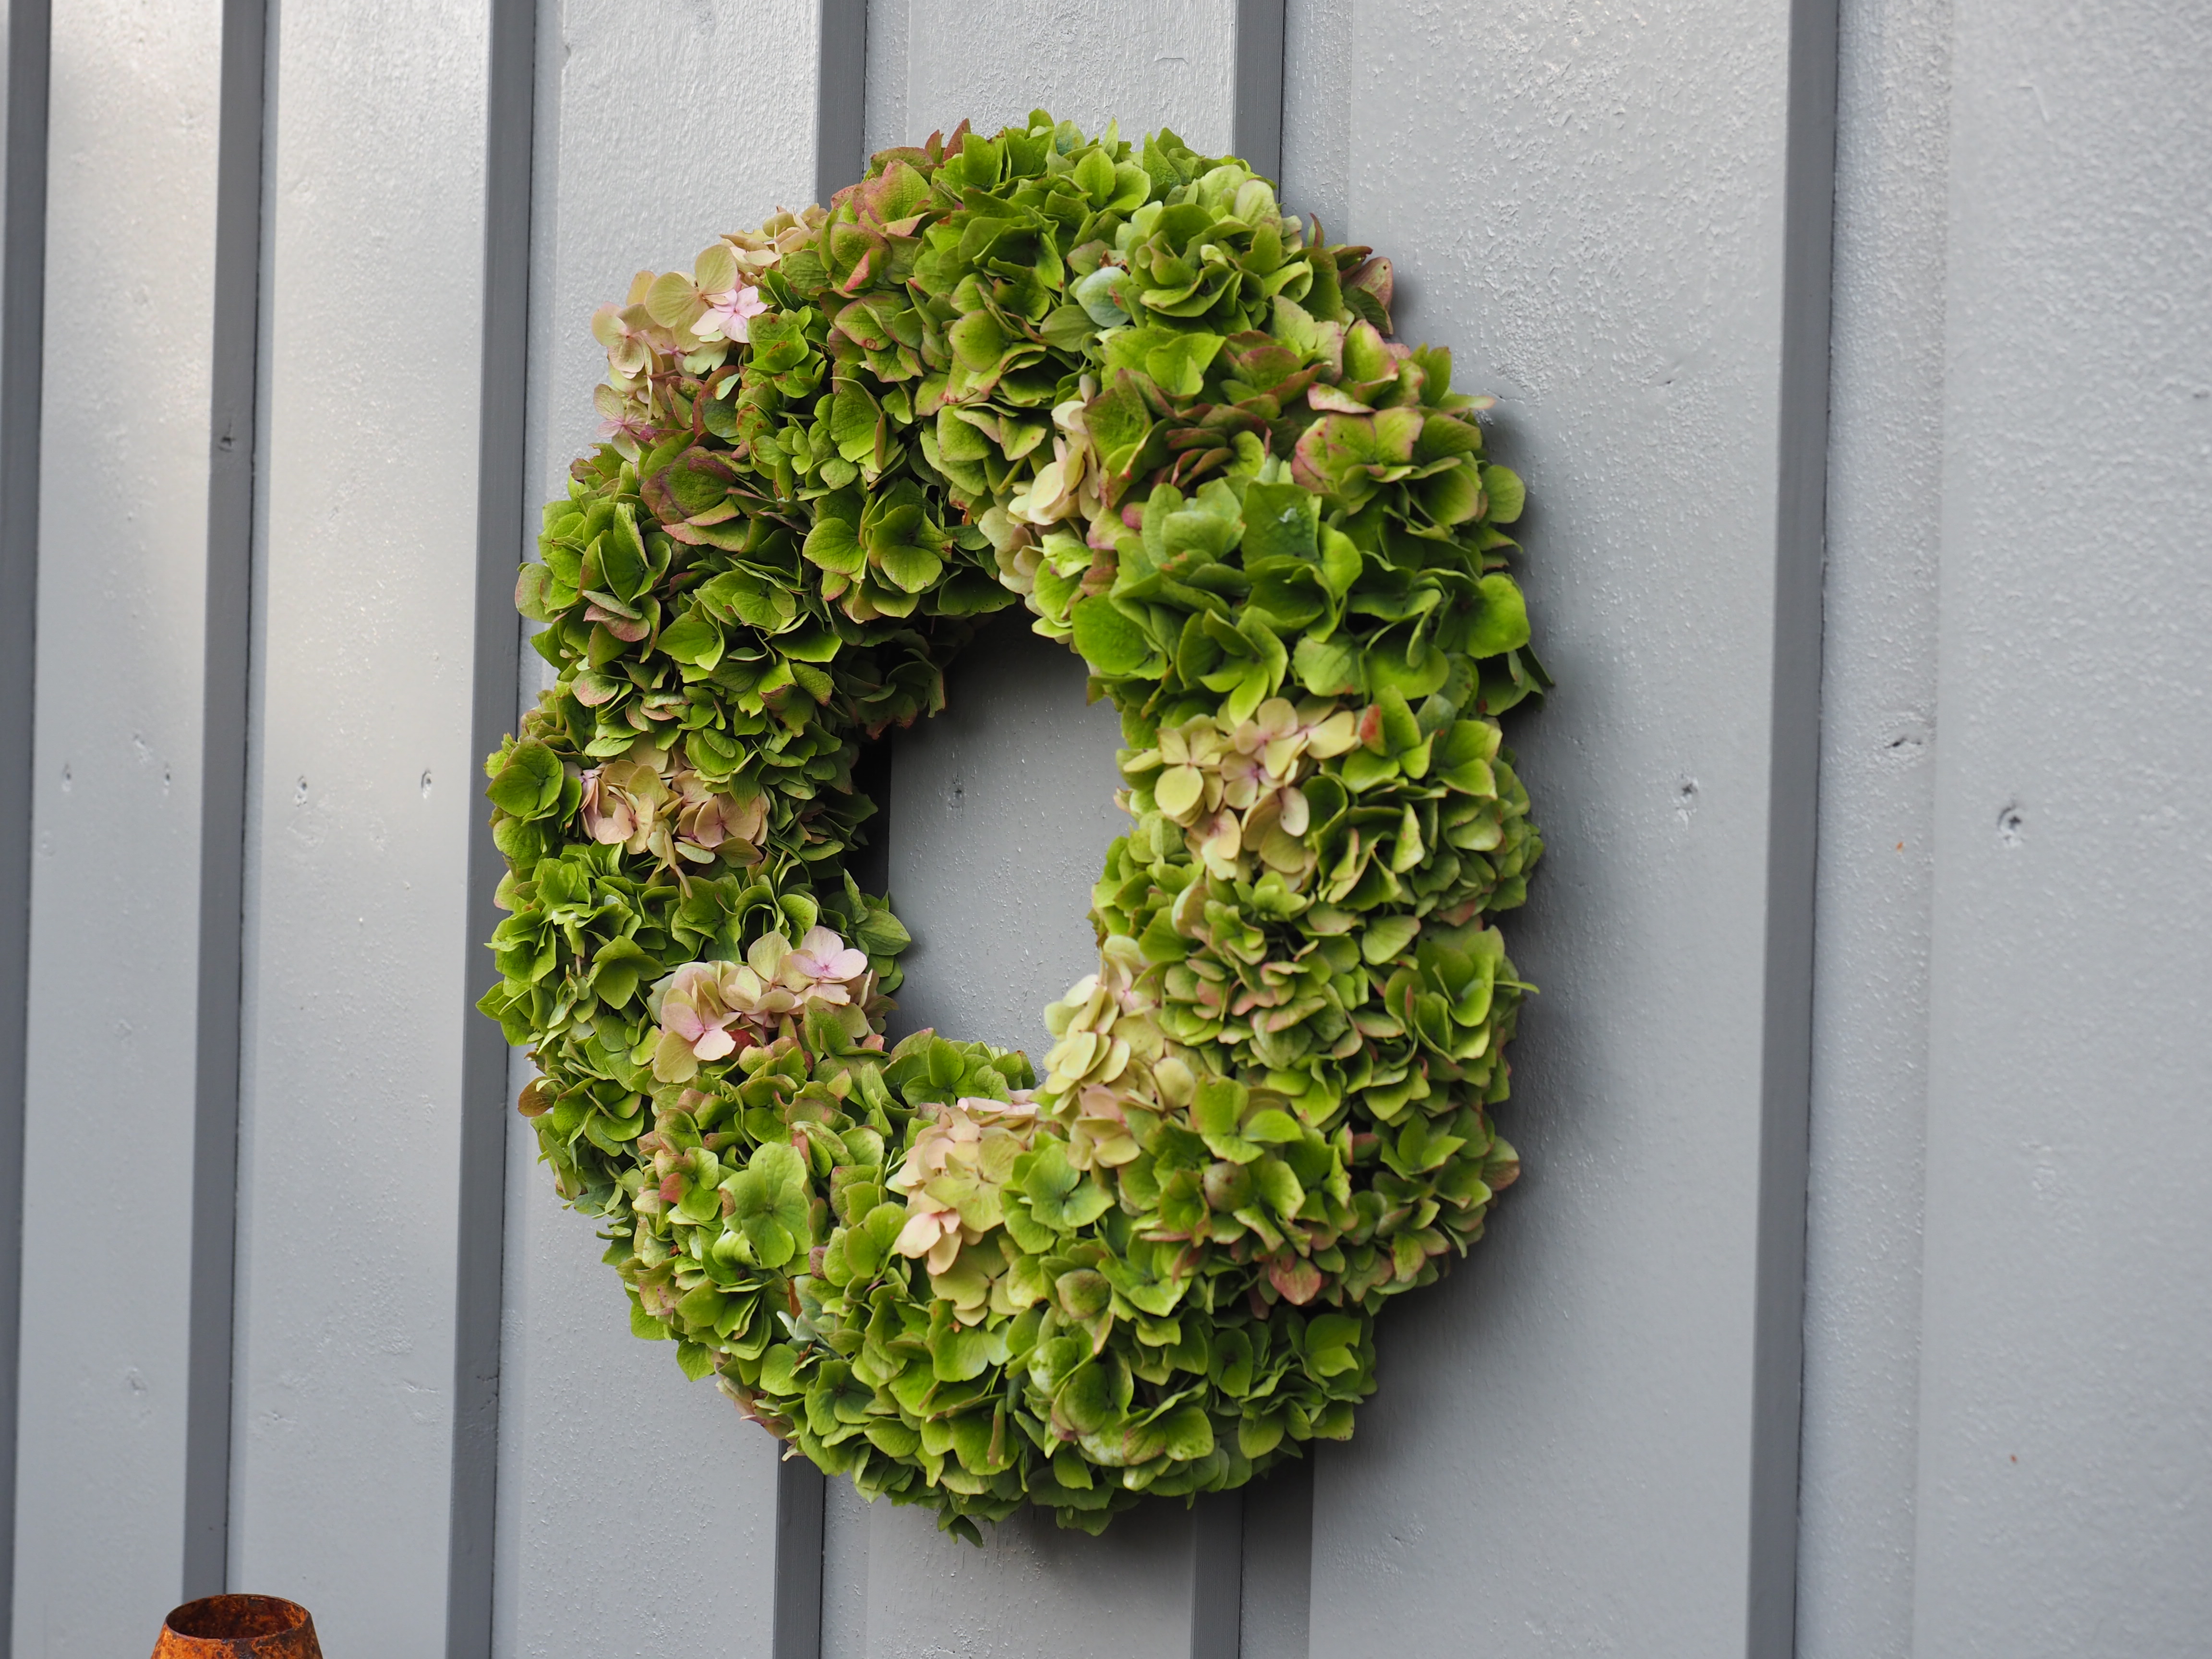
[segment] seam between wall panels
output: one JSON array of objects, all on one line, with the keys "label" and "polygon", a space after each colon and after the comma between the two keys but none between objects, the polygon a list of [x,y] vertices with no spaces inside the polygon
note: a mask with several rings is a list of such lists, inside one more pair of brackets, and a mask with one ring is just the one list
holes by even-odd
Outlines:
[{"label": "seam between wall panels", "polygon": [[[33,760],[34,671],[42,392],[50,0],[12,0],[8,10],[4,198],[4,270],[0,270],[0,770],[11,778],[28,778]],[[0,1655],[12,1649],[27,999],[32,790],[18,791],[18,808],[0,817]]]},{"label": "seam between wall panels", "polygon": [[201,831],[198,941],[192,1186],[181,1596],[187,1601],[226,1589],[229,1509],[247,736],[249,706],[263,145],[267,0],[224,0],[222,27],[204,649]]},{"label": "seam between wall panels", "polygon": [[[470,815],[463,986],[471,1006],[464,1011],[454,1316],[454,1374],[447,1612],[447,1659],[489,1659],[493,1644],[506,1173],[506,1099],[510,1050],[501,1026],[472,1007],[491,970],[486,944],[499,920],[495,895],[506,868],[482,814]],[[520,627],[511,597],[526,532],[528,328],[536,74],[536,0],[491,0],[489,36],[479,455],[471,738],[472,757],[489,753],[516,725]]]},{"label": "seam between wall panels", "polygon": [[1838,0],[1796,0],[1790,9],[1787,75],[1775,585],[1761,1109],[1755,1286],[1746,1651],[1753,1659],[1784,1659],[1794,1649],[1805,1225],[1810,1100],[1813,938],[1817,804],[1838,33]]},{"label": "seam between wall panels", "polygon": [[[771,1645],[772,1659],[818,1659],[822,1645],[822,1604],[825,1541],[826,1478],[807,1461],[792,1456],[777,1464]],[[856,181],[866,167],[865,132],[867,28],[867,0],[818,0],[815,123],[815,200],[826,206],[836,191]]]},{"label": "seam between wall panels", "polygon": [[856,182],[866,166],[865,131],[867,0],[819,0],[815,200],[826,208],[836,192]]},{"label": "seam between wall panels", "polygon": [[1286,0],[1236,0],[1232,95],[1231,148],[1255,173],[1280,185],[1284,123],[1284,70]]}]

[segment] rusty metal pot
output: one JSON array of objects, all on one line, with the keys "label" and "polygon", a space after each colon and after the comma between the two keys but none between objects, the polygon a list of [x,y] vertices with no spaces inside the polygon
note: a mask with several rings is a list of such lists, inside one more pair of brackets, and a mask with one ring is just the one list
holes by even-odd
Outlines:
[{"label": "rusty metal pot", "polygon": [[210,1596],[181,1605],[167,1615],[153,1653],[153,1659],[323,1659],[308,1610],[295,1603],[276,1597],[240,1594]]}]

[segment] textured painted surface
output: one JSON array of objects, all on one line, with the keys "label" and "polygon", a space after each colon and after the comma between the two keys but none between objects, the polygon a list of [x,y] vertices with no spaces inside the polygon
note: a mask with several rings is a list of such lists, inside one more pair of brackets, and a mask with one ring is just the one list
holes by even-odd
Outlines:
[{"label": "textured painted surface", "polygon": [[867,155],[910,142],[906,124],[908,28],[908,0],[868,0],[865,49],[863,147]]},{"label": "textured painted surface", "polygon": [[[1096,942],[1085,914],[1107,846],[1127,823],[1113,804],[1119,724],[1108,705],[1085,705],[1084,668],[1068,651],[1028,632],[1026,611],[997,617],[948,675],[946,711],[899,737],[894,763],[890,853],[890,897],[915,936],[894,1031],[932,1026],[954,1036],[1044,1053],[1043,1006],[1096,967]],[[848,1553],[865,1548],[865,1645],[842,1649],[876,1659],[918,1659],[934,1653],[1179,1656],[1188,1652],[1191,1534],[1188,1511],[1161,1504],[1120,1516],[1102,1539],[1057,1529],[1048,1519],[1024,1512],[995,1529],[981,1552],[937,1531],[933,1515],[878,1504],[863,1511],[865,1540],[842,1518],[831,1524],[830,1590],[856,1576]],[[845,1633],[852,1615],[833,1599]]]},{"label": "textured painted surface", "polygon": [[903,118],[909,143],[966,118],[984,132],[1021,120],[1040,106],[1092,131],[1117,118],[1126,137],[1168,125],[1202,154],[1220,154],[1230,148],[1235,0],[1126,0],[1109,5],[1077,0],[905,0],[907,66]]},{"label": "textured painted surface", "polygon": [[2203,1653],[2212,1616],[2212,746],[2205,737],[2212,699],[2212,15],[2199,7],[2147,5],[2081,11],[2045,0],[1956,0],[1954,47],[1934,915],[1916,1644],[1926,1656]]},{"label": "textured painted surface", "polygon": [[[48,370],[45,385],[36,755],[29,795],[34,833],[14,1646],[15,1655],[134,1653],[149,1649],[181,1585],[200,823],[200,763],[220,4],[61,0],[53,7],[50,127]],[[161,1173],[116,1188],[99,1224],[85,1225],[88,1166]]]},{"label": "textured painted surface", "polygon": [[308,1605],[332,1652],[432,1654],[445,1645],[456,1199],[466,836],[483,811],[471,744],[486,16],[475,6],[390,3],[285,9],[273,18],[265,206],[260,556],[246,921],[231,1580]]},{"label": "textured painted surface", "polygon": [[[495,1651],[503,1657],[690,1650],[766,1659],[772,1597],[775,1447],[708,1383],[689,1382],[675,1366],[672,1345],[641,1342],[629,1333],[626,1297],[590,1222],[558,1204],[524,1121],[511,1116]],[[563,493],[568,461],[596,441],[591,391],[607,372],[604,350],[587,331],[593,308],[623,298],[637,269],[684,269],[720,232],[757,224],[780,206],[801,206],[811,197],[814,154],[808,112],[815,98],[816,18],[810,0],[690,1],[645,14],[613,0],[546,0],[540,11],[531,368],[532,491],[538,500]],[[684,1595],[661,1594],[672,1559],[690,1562]],[[533,699],[547,666],[526,652],[523,696]],[[654,87],[655,119],[638,120],[633,89]]]},{"label": "textured painted surface", "polygon": [[1382,3],[1358,8],[1349,232],[1398,262],[1401,333],[1455,349],[1455,388],[1498,393],[1495,448],[1531,482],[1524,566],[1540,647],[1561,684],[1546,708],[1507,723],[1549,846],[1527,909],[1504,921],[1516,963],[1543,990],[1522,1020],[1513,1098],[1499,1114],[1528,1170],[1485,1241],[1443,1285],[1393,1310],[1381,1333],[1381,1388],[1352,1440],[1316,1466],[1312,1651],[1346,1657],[1424,1650],[1445,1630],[1461,1649],[1503,1655],[1612,1650],[1692,1656],[1744,1649],[1774,578],[1786,14],[1781,6],[1490,9],[1478,34],[1449,7]]},{"label": "textured painted surface", "polygon": [[1280,1466],[1262,1482],[1247,1489],[1243,1495],[1239,1659],[1307,1659],[1310,1652],[1313,1529],[1314,1462],[1310,1460]]},{"label": "textured painted surface", "polygon": [[1109,703],[1085,704],[1086,670],[1069,649],[1030,632],[1030,613],[1018,606],[993,619],[947,677],[945,711],[897,737],[890,828],[890,897],[915,939],[902,961],[907,975],[890,1029],[897,1034],[930,1025],[951,1036],[1025,1049],[1039,1063],[1049,1042],[1041,1009],[1097,966],[1097,939],[1087,913],[1108,846],[1129,823],[1114,803],[1120,723]]},{"label": "textured painted surface", "polygon": [[1334,240],[1344,239],[1348,215],[1353,11],[1352,0],[1287,0],[1283,73],[1283,149],[1281,186],[1285,204],[1297,212],[1320,219],[1324,234]]},{"label": "textured painted surface", "polygon": [[[2184,8],[1844,0],[1799,1648],[1807,1658],[2197,1653],[2212,1613],[2212,22]],[[1287,8],[1285,188],[1400,261],[1401,322],[1458,350],[1461,384],[1504,394],[1494,422],[1534,487],[1528,579],[1561,690],[1515,723],[1551,846],[1534,902],[1508,923],[1532,1006],[1507,1127],[1532,1173],[1448,1286],[1396,1311],[1386,1329],[1384,1392],[1318,1463],[1311,1652],[1741,1651],[1777,307],[1781,6],[1482,12],[1398,1],[1291,0]],[[337,1652],[441,1650],[449,1486],[453,1170],[466,828],[482,817],[467,748],[475,515],[483,21],[477,10],[365,0],[285,9],[275,28],[258,629],[233,1582],[300,1597]],[[38,829],[15,1652],[140,1652],[174,1594],[181,1485],[216,7],[58,0],[37,757],[27,796]],[[590,1225],[561,1210],[512,1135],[496,1640],[501,1655],[766,1650],[771,1449],[627,1332]],[[815,19],[809,0],[547,1],[541,40],[531,434],[538,494],[588,439],[600,360],[581,323],[640,266],[811,194]],[[1111,719],[1082,703],[1081,671],[1013,621],[956,672],[949,714],[900,744],[893,781],[893,884],[917,936],[907,1023],[1042,1047],[1039,1006],[1090,966],[1083,903],[1114,814]],[[1191,1596],[1190,1523],[1179,1510],[1125,1516],[1103,1541],[1024,1522],[961,1547],[911,1513],[831,1492],[825,1658],[958,1653],[1182,1655]],[[879,0],[870,12],[872,145],[1035,105],[1226,143],[1227,0],[1202,8]],[[1246,1659],[1305,1651],[1296,1504],[1261,1488],[1247,1512]],[[136,1184],[88,1226],[82,1182],[118,1145]]]},{"label": "textured painted surface", "polygon": [[1841,23],[1813,1107],[1808,1218],[1798,1644],[1801,1659],[1901,1659],[1911,1651],[1920,1302],[1922,1157],[1927,1097],[1928,927],[1933,853],[1937,556],[1941,507],[1949,8],[1905,0],[1844,0]]},{"label": "textured painted surface", "polygon": [[[1026,632],[1026,611],[997,620],[950,676],[948,711],[896,740],[890,830],[890,895],[915,938],[894,1031],[933,1024],[951,1036],[1044,1051],[1042,1007],[1097,964],[1087,908],[1106,847],[1127,823],[1112,803],[1119,725],[1108,707],[1085,705],[1085,671],[1068,652]],[[938,1533],[930,1515],[831,1495],[825,1568],[824,1655],[901,1659],[939,1653],[1184,1656],[1189,1651],[1193,1533],[1188,1511],[1162,1504],[1127,1514],[1096,1540],[1024,1514],[998,1528],[981,1552]],[[1096,129],[1117,118],[1127,137],[1167,124],[1201,149],[1228,143],[1235,10],[1231,0],[1112,9],[1080,3],[952,5],[948,0],[878,0],[871,7],[868,143],[872,149],[969,120],[990,131],[1040,106]]]}]

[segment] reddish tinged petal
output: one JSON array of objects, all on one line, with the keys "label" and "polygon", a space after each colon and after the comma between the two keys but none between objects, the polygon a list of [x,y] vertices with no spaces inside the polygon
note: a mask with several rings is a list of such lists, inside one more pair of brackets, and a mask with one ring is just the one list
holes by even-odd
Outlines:
[{"label": "reddish tinged petal", "polygon": [[1269,1258],[1267,1268],[1268,1279],[1285,1299],[1293,1304],[1302,1306],[1311,1301],[1322,1288],[1322,1276],[1321,1270],[1310,1260],[1285,1255]]}]

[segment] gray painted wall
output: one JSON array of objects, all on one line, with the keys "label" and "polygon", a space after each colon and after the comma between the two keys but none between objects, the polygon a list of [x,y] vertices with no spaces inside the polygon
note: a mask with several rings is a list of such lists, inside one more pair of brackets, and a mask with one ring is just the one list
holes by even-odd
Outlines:
[{"label": "gray painted wall", "polygon": [[[1108,844],[1127,822],[1112,805],[1119,723],[1107,705],[1085,706],[1083,665],[1064,648],[1028,633],[1026,611],[999,617],[948,678],[946,713],[896,741],[890,827],[890,892],[915,938],[895,1030],[923,1026],[1043,1054],[1042,1006],[1097,965],[1088,897]],[[858,1504],[848,1491],[833,1491],[825,1561],[824,1659],[911,1659],[941,1652],[1175,1659],[1190,1654],[1196,1539],[1191,1511],[1169,1504],[1139,1509],[1096,1540],[1026,1515],[999,1528],[981,1553],[939,1533],[927,1512]],[[1228,0],[1110,9],[1079,4],[908,0],[870,9],[889,25],[872,33],[870,144],[915,142],[965,117],[988,131],[1039,106],[1096,127],[1118,117],[1129,133],[1169,125],[1201,149],[1228,147],[1233,97],[1237,8]]]},{"label": "gray painted wall", "polygon": [[48,313],[40,550],[35,760],[21,792],[33,823],[18,1474],[14,1637],[17,1652],[134,1652],[178,1598],[182,1583],[198,933],[209,442],[221,5],[216,0],[150,9],[117,0],[63,0],[52,9],[46,284],[65,300]]},{"label": "gray painted wall", "polygon": [[2212,1603],[2212,745],[2204,737],[2212,678],[2212,15],[2154,4],[2085,15],[2054,3],[1955,0],[1952,82],[1925,1249],[1915,1596],[1916,1645],[1931,1655],[2201,1651]]},{"label": "gray painted wall", "polygon": [[1798,1641],[1802,1659],[1902,1659],[1911,1652],[1929,912],[1934,859],[1937,579],[1941,553],[1949,9],[1914,0],[1844,0],[1840,56],[1811,1154],[1808,1195]]},{"label": "gray painted wall", "polygon": [[[773,1591],[774,1442],[741,1420],[719,1392],[684,1380],[671,1347],[630,1336],[626,1300],[590,1224],[561,1206],[537,1160],[536,1137],[510,1108],[494,1652],[502,1659],[639,1651],[764,1654]],[[811,198],[813,139],[805,121],[734,116],[729,88],[744,81],[768,110],[807,112],[814,104],[814,7],[805,0],[680,4],[643,13],[620,0],[545,0],[540,4],[530,374],[530,488],[533,502],[563,492],[568,460],[595,440],[590,391],[607,368],[586,325],[598,304],[623,298],[635,270],[684,268],[714,236]],[[534,652],[524,653],[522,696],[533,700],[550,672]],[[641,122],[629,88],[654,87],[660,117]],[[683,1594],[640,1593],[673,1573],[687,1585]],[[508,1100],[528,1075],[519,1056]]]},{"label": "gray painted wall", "polygon": [[1761,1137],[1777,1007],[1773,933],[1808,896],[1769,878],[1775,836],[1796,834],[1775,799],[1778,581],[1806,555],[1783,520],[1784,468],[1796,423],[1820,416],[1784,395],[1790,13],[1771,3],[1585,13],[1508,7],[1470,28],[1464,13],[1380,3],[1355,9],[1348,229],[1397,260],[1400,331],[1453,347],[1455,386],[1497,393],[1496,450],[1534,482],[1523,563],[1539,647],[1560,685],[1542,709],[1507,721],[1548,848],[1528,908],[1503,922],[1516,963],[1541,990],[1521,1023],[1513,1097],[1498,1115],[1528,1170],[1481,1244],[1440,1289],[1395,1312],[1380,1333],[1382,1388],[1351,1443],[1319,1459],[1315,1506],[1312,1650],[1363,1657],[1421,1650],[1445,1630],[1470,1649],[1504,1656],[1585,1650],[1690,1656],[1744,1650],[1753,1606],[1778,1589],[1786,1605],[1781,1639],[1753,1620],[1752,1652],[1786,1651],[1788,1582],[1759,1581],[1756,1536],[1778,1520],[1753,1508],[1759,1458],[1794,1457],[1795,1421],[1762,1426],[1755,1415],[1763,1180],[1802,1184],[1802,1170],[1762,1170]]},{"label": "gray painted wall", "polygon": [[[1819,435],[1792,356],[1820,9],[1290,1],[1284,8],[1284,186],[1292,203],[1396,260],[1407,333],[1452,345],[1461,380],[1501,394],[1498,444],[1531,477],[1527,580],[1560,685],[1514,739],[1551,851],[1528,910],[1508,921],[1532,1006],[1506,1114],[1530,1169],[1489,1240],[1386,1328],[1382,1393],[1306,1486],[1278,1480],[1243,1505],[1245,1659],[1480,1649],[1814,1656],[2195,1652],[2212,1608],[2212,22],[2185,7],[1840,0],[1829,313],[1825,623],[1816,641],[1778,617],[1792,443]],[[477,542],[489,7],[350,1],[270,8],[228,1567],[231,1582],[302,1596],[334,1653],[449,1654],[450,1516]],[[220,22],[216,1],[54,0],[34,756],[1,811],[33,833],[14,1571],[23,1656],[148,1643],[184,1587]],[[629,1337],[588,1226],[548,1192],[510,1118],[491,1650],[769,1654],[776,1477],[766,1439]],[[823,0],[541,0],[537,40],[527,494],[588,439],[599,356],[583,319],[641,266],[813,194]],[[897,745],[890,877],[918,940],[903,1019],[1036,1047],[1038,1008],[1088,969],[1082,896],[1114,818],[1109,720],[1071,659],[1011,628],[956,672],[951,708]],[[831,1492],[824,1533],[822,1652],[1194,1655],[1194,1612],[1237,1512],[1129,1515],[1102,1541],[1024,1523],[954,1547],[921,1518]],[[869,148],[1045,104],[1223,146],[1252,1],[868,5],[861,124]],[[1804,1196],[1802,1460],[1775,1404],[1778,1242]],[[1775,871],[1808,822],[1809,730],[1791,723],[1818,648],[1819,878]],[[1790,1033],[1810,1159],[1794,1188],[1785,1142]],[[1796,1540],[1761,1506],[1778,1471],[1801,1473]],[[1784,1005],[1814,922],[1809,1041]]]},{"label": "gray painted wall", "polygon": [[264,222],[259,524],[249,793],[229,1571],[233,1581],[305,1601],[331,1650],[428,1653],[444,1646],[452,1474],[454,1289],[468,837],[483,815],[468,725],[473,665],[487,17],[482,9],[387,0],[384,3],[272,8]]},{"label": "gray painted wall", "polygon": [[1843,33],[1822,793],[1820,947],[1808,1260],[1800,1652],[1810,1656],[2178,1654],[2202,1650],[2212,1528],[2203,1499],[2212,1456],[2203,1378],[2212,1371],[2212,1133],[2206,1129],[2211,776],[2201,731],[2212,665],[2202,546],[2212,520],[2212,386],[2206,118],[2197,92],[2212,71],[2212,22],[2189,9],[2136,4],[2083,17],[2033,1],[1930,7],[1845,0]]}]

